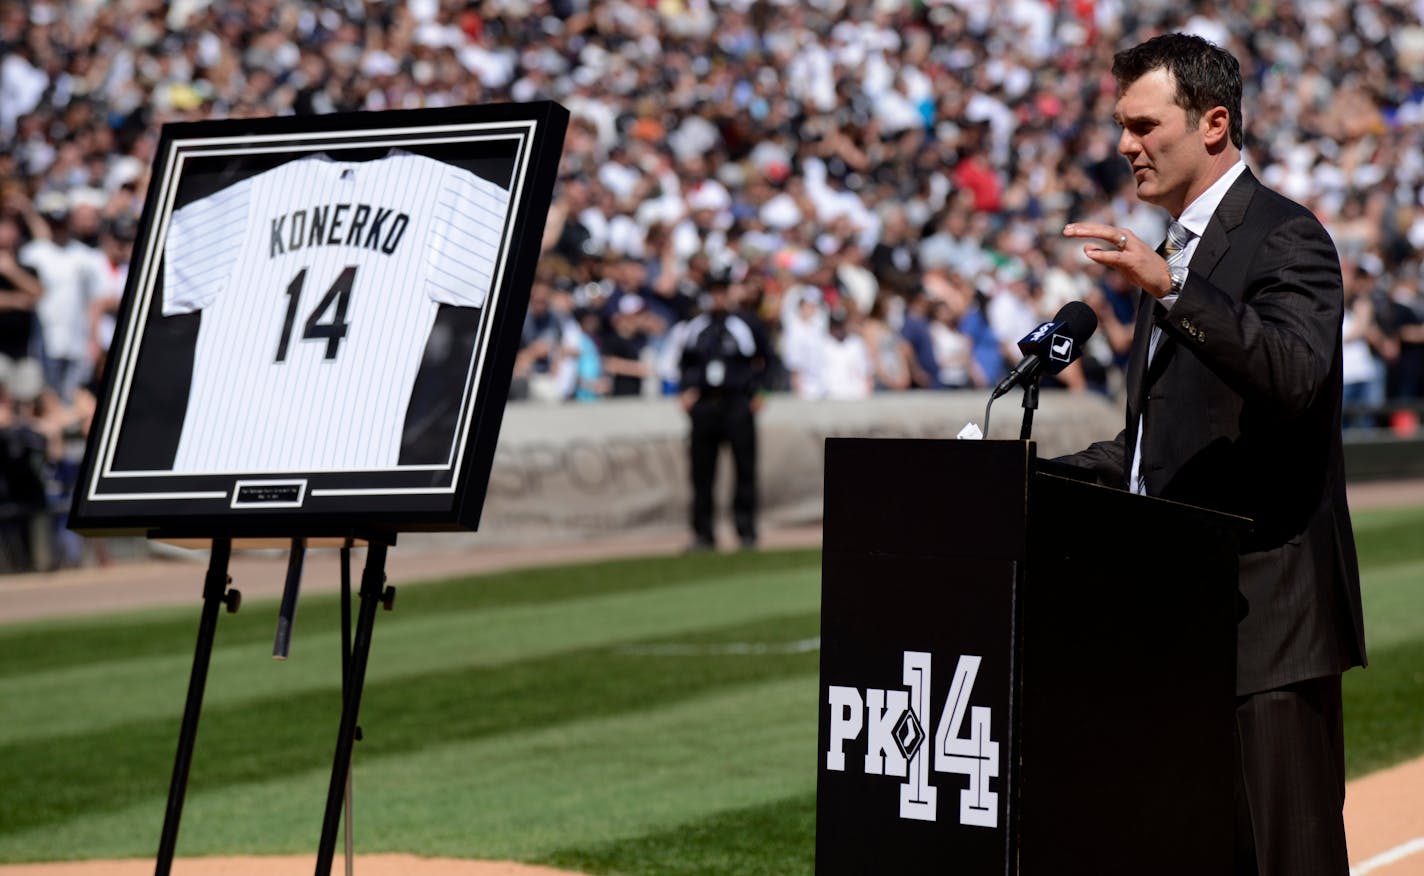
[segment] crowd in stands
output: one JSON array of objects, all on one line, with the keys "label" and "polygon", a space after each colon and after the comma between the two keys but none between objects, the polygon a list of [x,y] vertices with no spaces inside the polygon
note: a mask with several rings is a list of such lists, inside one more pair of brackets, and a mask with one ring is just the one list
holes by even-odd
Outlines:
[{"label": "crowd in stands", "polygon": [[[676,366],[661,355],[674,328],[699,308],[709,275],[730,276],[737,301],[766,324],[780,356],[777,388],[806,398],[843,399],[896,390],[991,386],[1017,356],[1016,341],[1070,299],[1089,302],[1101,320],[1084,365],[1061,376],[1067,388],[1117,392],[1130,335],[1136,290],[1121,288],[1058,234],[1067,220],[1102,219],[1159,241],[1166,218],[1135,200],[1127,165],[1116,153],[1112,51],[1166,29],[1198,32],[1244,59],[1247,163],[1269,184],[1314,209],[1334,235],[1346,277],[1345,378],[1352,425],[1388,425],[1380,406],[1424,396],[1424,1],[1332,0],[1295,4],[1094,0],[256,0],[240,3],[193,0],[35,0],[0,6],[0,509],[0,549],[30,520],[25,509],[63,506],[94,403],[161,124],[169,121],[555,99],[573,113],[513,383],[514,397],[558,401],[675,392]],[[76,562],[74,543],[57,536],[50,564]]]}]

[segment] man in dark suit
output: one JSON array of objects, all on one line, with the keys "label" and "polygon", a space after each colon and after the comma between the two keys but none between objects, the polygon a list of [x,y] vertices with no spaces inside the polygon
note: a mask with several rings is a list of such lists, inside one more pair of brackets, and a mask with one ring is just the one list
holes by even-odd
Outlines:
[{"label": "man in dark suit", "polygon": [[1099,223],[1070,223],[1063,234],[1088,240],[1086,257],[1120,273],[1142,291],[1127,375],[1126,430],[1063,460],[1095,470],[1098,480],[1142,493],[1250,517],[1255,525],[1241,545],[1236,718],[1241,760],[1237,788],[1237,874],[1347,874],[1343,821],[1344,771],[1340,683],[1342,671],[1365,662],[1358,570],[1345,490],[1340,434],[1342,282],[1338,258],[1330,237],[1311,212],[1261,185],[1242,161],[1241,75],[1233,56],[1198,37],[1169,33],[1117,54],[1112,71],[1119,87],[1114,117],[1122,129],[1118,150],[1131,164],[1139,198],[1167,209],[1173,220],[1166,242],[1156,250],[1126,230]]}]

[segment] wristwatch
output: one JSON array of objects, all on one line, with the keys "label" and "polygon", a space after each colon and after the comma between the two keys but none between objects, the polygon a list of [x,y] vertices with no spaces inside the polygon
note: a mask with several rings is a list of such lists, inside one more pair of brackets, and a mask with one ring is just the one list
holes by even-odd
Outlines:
[{"label": "wristwatch", "polygon": [[1176,295],[1180,293],[1188,277],[1188,266],[1184,265],[1169,266],[1169,272],[1171,280],[1170,290],[1170,294]]}]

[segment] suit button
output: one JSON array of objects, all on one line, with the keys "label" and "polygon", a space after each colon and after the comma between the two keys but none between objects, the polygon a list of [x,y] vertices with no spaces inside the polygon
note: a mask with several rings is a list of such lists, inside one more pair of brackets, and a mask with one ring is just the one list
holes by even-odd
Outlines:
[{"label": "suit button", "polygon": [[1183,317],[1181,321],[1181,324],[1184,329],[1190,330],[1191,326],[1190,322],[1187,318]]}]

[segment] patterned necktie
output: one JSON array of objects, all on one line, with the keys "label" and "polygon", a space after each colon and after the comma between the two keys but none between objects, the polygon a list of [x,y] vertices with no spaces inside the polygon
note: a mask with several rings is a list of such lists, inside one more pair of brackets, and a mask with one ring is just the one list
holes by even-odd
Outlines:
[{"label": "patterned necktie", "polygon": [[[1190,230],[1180,223],[1174,220],[1170,223],[1167,233],[1167,237],[1163,245],[1163,250],[1170,268],[1185,266],[1189,260],[1186,255],[1186,249],[1194,235]],[[1149,364],[1155,355],[1160,341],[1162,332],[1159,326],[1154,325],[1151,334],[1148,359]]]},{"label": "patterned necktie", "polygon": [[1178,256],[1188,244],[1192,237],[1192,232],[1180,223],[1174,220],[1169,226],[1164,248],[1169,265],[1175,267],[1178,263]]}]

